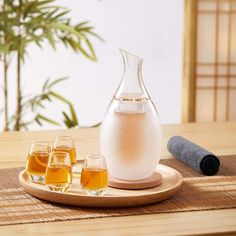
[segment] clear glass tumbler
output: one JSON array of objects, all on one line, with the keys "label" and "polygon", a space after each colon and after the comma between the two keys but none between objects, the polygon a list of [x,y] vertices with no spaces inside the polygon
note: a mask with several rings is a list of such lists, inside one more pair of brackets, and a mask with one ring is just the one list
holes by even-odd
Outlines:
[{"label": "clear glass tumbler", "polygon": [[72,165],[76,164],[77,160],[76,159],[76,149],[72,137],[68,136],[58,136],[55,141],[54,144],[54,151],[60,151],[67,152],[70,156],[71,161]]},{"label": "clear glass tumbler", "polygon": [[27,159],[26,168],[26,172],[28,175],[31,181],[38,183],[44,183],[46,167],[47,167],[49,157],[51,150],[51,146],[50,148],[49,142],[41,141],[37,141],[32,143],[30,149]]},{"label": "clear glass tumbler", "polygon": [[68,191],[71,185],[72,181],[72,173],[71,162],[69,154],[66,152],[61,152],[57,151],[51,153],[49,159],[45,175],[45,182],[47,186],[48,186],[50,190],[61,192],[65,192]]},{"label": "clear glass tumbler", "polygon": [[82,170],[81,175],[81,185],[84,190],[88,195],[99,196],[103,195],[108,185],[108,173],[105,160],[103,156],[93,154],[95,155],[90,155],[85,159]]}]

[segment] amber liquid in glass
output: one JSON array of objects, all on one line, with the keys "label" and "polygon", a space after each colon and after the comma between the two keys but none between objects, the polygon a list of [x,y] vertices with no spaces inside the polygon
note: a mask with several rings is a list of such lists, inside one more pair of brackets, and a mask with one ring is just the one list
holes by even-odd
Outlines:
[{"label": "amber liquid in glass", "polygon": [[71,167],[67,165],[60,165],[54,164],[56,165],[51,165],[47,167],[45,181],[46,184],[51,186],[52,187],[63,187],[63,186],[65,187],[71,184],[72,180],[72,174]]},{"label": "amber liquid in glass", "polygon": [[66,152],[70,155],[71,163],[72,165],[76,163],[76,152],[75,147],[63,146],[58,146],[54,148],[54,151],[59,151]]},{"label": "amber liquid in glass", "polygon": [[45,174],[46,169],[49,157],[49,153],[47,152],[33,152],[33,153],[28,155],[27,163],[26,166],[26,170],[28,174],[33,175],[40,176],[44,176]]},{"label": "amber liquid in glass", "polygon": [[81,184],[84,190],[97,190],[106,188],[108,184],[108,173],[106,169],[94,169],[90,168],[84,169],[83,167],[81,175]]}]

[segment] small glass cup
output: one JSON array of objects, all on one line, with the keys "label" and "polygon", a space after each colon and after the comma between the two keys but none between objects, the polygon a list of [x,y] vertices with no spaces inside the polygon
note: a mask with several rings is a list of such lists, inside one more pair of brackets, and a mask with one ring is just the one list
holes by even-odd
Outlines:
[{"label": "small glass cup", "polygon": [[69,136],[58,136],[55,141],[54,144],[53,150],[55,151],[59,151],[66,152],[70,155],[71,163],[72,165],[76,164],[77,161],[76,156],[76,151],[73,139]]},{"label": "small glass cup", "polygon": [[100,155],[97,155],[93,154],[95,155],[90,155],[85,159],[82,170],[81,175],[81,179],[80,179],[83,190],[89,195],[96,196],[103,196],[108,185],[108,173],[106,163],[104,157]]},{"label": "small glass cup", "polygon": [[38,183],[44,183],[45,177],[45,173],[48,162],[49,157],[51,150],[51,146],[50,148],[49,142],[43,141],[32,142],[30,149],[27,159],[26,168],[26,172],[28,175],[31,181]]},{"label": "small glass cup", "polygon": [[72,173],[71,162],[69,154],[67,152],[55,151],[50,154],[50,155],[45,175],[45,182],[47,186],[48,186],[50,190],[61,192],[65,192],[68,191],[71,185],[72,181]]}]

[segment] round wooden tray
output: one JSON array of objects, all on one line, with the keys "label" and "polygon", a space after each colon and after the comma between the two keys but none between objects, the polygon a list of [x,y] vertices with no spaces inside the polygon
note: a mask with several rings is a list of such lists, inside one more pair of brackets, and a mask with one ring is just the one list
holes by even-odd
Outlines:
[{"label": "round wooden tray", "polygon": [[183,179],[181,174],[172,168],[159,164],[157,167],[156,171],[162,175],[162,184],[158,186],[152,188],[140,190],[129,190],[117,189],[108,187],[105,196],[89,196],[84,193],[80,187],[79,176],[73,178],[73,182],[70,191],[66,193],[55,192],[48,189],[46,186],[34,183],[29,180],[24,170],[20,172],[19,177],[19,182],[26,192],[38,198],[49,201],[59,203],[70,205],[89,207],[120,207],[137,206],[149,204],[158,202],[166,199],[170,197],[177,192],[181,185]]}]

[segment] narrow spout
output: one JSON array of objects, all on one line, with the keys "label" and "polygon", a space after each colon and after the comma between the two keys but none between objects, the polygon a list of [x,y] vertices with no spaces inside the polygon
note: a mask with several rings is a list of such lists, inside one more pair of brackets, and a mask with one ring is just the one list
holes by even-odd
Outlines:
[{"label": "narrow spout", "polygon": [[126,51],[127,50],[120,49],[120,51],[122,55],[124,66],[124,71],[121,82],[116,92],[115,96],[116,98],[120,98],[123,96],[127,96],[132,97],[134,96],[138,98],[144,98],[148,99],[149,97],[145,88],[142,78],[142,65],[143,59],[133,54]]},{"label": "narrow spout", "polygon": [[[131,66],[138,67],[136,68],[141,70],[141,68],[143,60],[143,59],[131,53],[130,53],[123,49],[120,49],[120,51],[122,55],[124,63],[125,69]],[[138,68],[139,66],[140,68]]]}]

